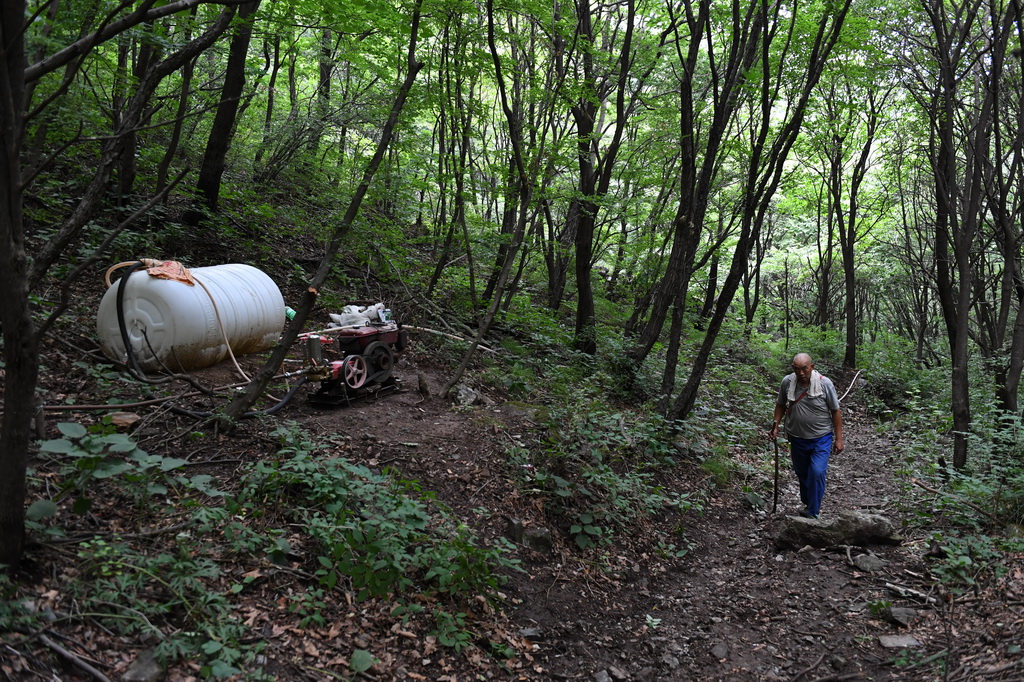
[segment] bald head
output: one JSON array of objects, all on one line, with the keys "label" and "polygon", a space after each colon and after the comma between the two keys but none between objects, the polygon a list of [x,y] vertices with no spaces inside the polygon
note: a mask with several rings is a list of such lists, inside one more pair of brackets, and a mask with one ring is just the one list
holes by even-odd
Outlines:
[{"label": "bald head", "polygon": [[797,379],[798,385],[803,386],[809,385],[811,374],[814,368],[814,363],[810,356],[806,353],[800,353],[795,355],[792,361],[792,367]]}]

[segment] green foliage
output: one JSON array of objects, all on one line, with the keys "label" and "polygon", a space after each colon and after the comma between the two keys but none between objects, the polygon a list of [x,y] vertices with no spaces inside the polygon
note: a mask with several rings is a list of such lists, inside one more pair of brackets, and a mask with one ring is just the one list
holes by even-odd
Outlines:
[{"label": "green foliage", "polygon": [[845,348],[845,340],[841,329],[835,328],[822,329],[817,327],[793,326],[790,331],[789,349],[787,351],[783,342],[777,341],[774,345],[772,356],[776,362],[780,364],[777,371],[786,373],[790,372],[791,359],[796,354],[801,352],[808,353],[813,359],[819,370],[831,366],[837,366],[841,364]]},{"label": "green foliage", "polygon": [[[352,589],[357,598],[385,597],[395,599],[407,619],[423,609],[415,603],[405,604],[401,595],[415,591],[456,603],[479,598],[497,600],[505,571],[518,569],[517,562],[506,557],[510,545],[504,539],[482,548],[471,532],[411,481],[403,481],[330,456],[331,442],[313,442],[294,426],[278,429],[281,446],[274,461],[253,463],[242,475],[237,494],[211,498],[223,504],[182,505],[188,514],[171,550],[144,552],[116,539],[95,539],[79,545],[80,580],[70,580],[66,590],[86,612],[123,635],[156,638],[158,659],[164,662],[185,658],[201,661],[203,676],[217,678],[235,676],[245,669],[248,680],[262,677],[253,662],[264,644],[251,638],[248,628],[235,616],[230,597],[245,591],[257,578],[248,574],[225,591],[219,565],[225,551],[241,558],[261,554],[271,562],[288,563],[307,556],[312,583],[291,593],[287,606],[302,628],[322,625],[336,599],[331,590]],[[67,489],[78,493],[102,483],[111,494],[161,495],[197,489],[175,472],[180,463],[147,455],[129,439],[102,425],[89,430],[79,424],[60,424],[64,438],[45,443],[44,451],[66,460]],[[459,650],[476,640],[469,617],[459,611],[448,614],[437,606],[435,615],[440,642]],[[34,616],[8,597],[9,583],[0,583],[0,626],[29,624]],[[55,504],[44,500],[30,508],[30,516],[40,519],[53,515]],[[355,653],[356,665],[372,664],[372,654]],[[219,534],[227,543],[207,542]],[[175,485],[153,488],[166,479]]]},{"label": "green foliage", "polygon": [[868,611],[875,617],[882,617],[891,609],[892,605],[891,601],[884,599],[878,599],[867,602]]},{"label": "green foliage", "polygon": [[438,642],[444,646],[449,647],[458,652],[470,645],[474,638],[473,633],[467,629],[467,615],[461,612],[453,614],[442,610],[434,610],[436,628],[433,633],[437,638]]},{"label": "green foliage", "polygon": [[26,607],[22,601],[17,599],[17,591],[16,586],[5,566],[0,565],[0,632],[7,632],[30,631],[36,629],[41,618],[41,614],[36,613]]},{"label": "green foliage", "polygon": [[700,468],[709,475],[716,485],[720,488],[724,488],[729,484],[736,470],[736,465],[726,452],[716,452],[709,457],[702,459],[700,464]]},{"label": "green foliage", "polygon": [[685,539],[681,539],[682,545],[677,545],[673,542],[668,542],[660,537],[656,542],[656,553],[663,558],[670,558],[679,559],[689,554],[693,547],[693,543]]},{"label": "green foliage", "polygon": [[[505,390],[509,397],[515,399],[526,399],[534,396],[540,392],[540,384],[542,380],[534,370],[534,366],[539,364],[527,358],[515,359],[508,363],[493,364],[484,372],[483,377],[489,384],[498,386]],[[507,349],[513,346],[512,342],[506,341],[501,345]]]},{"label": "green foliage", "polygon": [[1007,570],[1003,555],[996,547],[993,539],[985,535],[951,536],[944,537],[941,533],[935,533],[932,538],[933,542],[938,545],[944,556],[931,567],[931,574],[949,590],[960,595],[966,590],[977,591],[985,580],[1003,575]]},{"label": "green foliage", "polygon": [[880,334],[876,341],[864,344],[860,349],[859,356],[863,370],[861,377],[866,382],[863,389],[856,388],[872,412],[886,418],[892,418],[894,411],[916,412],[915,420],[921,423],[922,419],[935,428],[942,428],[941,420],[948,419],[948,381],[943,372],[923,368],[913,361],[914,350],[909,341],[892,334]]},{"label": "green foliage", "polygon": [[[504,580],[498,569],[514,569],[517,563],[505,557],[501,543],[491,548],[479,547],[469,529],[453,519],[413,482],[397,480],[341,458],[322,456],[330,443],[313,443],[295,428],[281,427],[276,432],[283,444],[275,461],[257,463],[243,481],[242,488],[235,501],[238,510],[247,515],[259,515],[266,506],[275,506],[315,542],[316,566],[312,568],[319,584],[329,590],[341,584],[351,584],[358,599],[400,594],[417,584],[431,591],[453,597],[467,597],[478,594],[493,596]],[[252,547],[258,539],[234,529],[228,529],[240,549]]]},{"label": "green foliage", "polygon": [[499,344],[505,353],[500,357],[487,356],[483,360],[486,367],[483,377],[490,384],[501,387],[514,399],[531,400],[551,396],[567,396],[574,391],[578,383],[591,373],[592,358],[570,349],[572,337],[571,330],[563,321],[559,321],[549,309],[530,304],[524,296],[515,296],[499,332],[506,334]]},{"label": "green foliage", "polygon": [[329,607],[326,601],[330,587],[314,586],[290,596],[288,611],[300,615],[299,628],[305,628],[311,626],[323,626],[326,622],[324,615]]},{"label": "green foliage", "polygon": [[[913,512],[924,522],[934,523],[937,515],[958,526],[980,530],[994,518],[1009,525],[1024,523],[1024,443],[1021,416],[1004,412],[997,406],[991,393],[977,392],[972,401],[974,418],[968,438],[968,463],[964,469],[957,471],[942,463],[947,456],[951,441],[948,435],[952,425],[947,402],[926,397],[915,389],[909,391],[904,408],[897,414],[890,414],[885,429],[893,436],[892,443],[900,449],[906,461],[907,473],[930,480],[943,491],[930,506],[915,505]],[[989,516],[980,516],[971,506],[984,510]],[[966,499],[972,506],[962,504]]]},{"label": "green foliage", "polygon": [[[99,390],[106,391],[112,391],[116,384],[121,383],[127,383],[127,379],[123,373],[117,371],[110,366],[93,362],[75,361],[72,366],[77,370],[81,371],[89,381],[93,383]],[[73,399],[69,396],[69,400]]]},{"label": "green foliage", "polygon": [[349,667],[353,672],[358,673],[364,672],[368,670],[373,666],[375,659],[371,653],[362,649],[357,649],[352,654],[349,661]]},{"label": "green foliage", "polygon": [[[186,536],[179,536],[178,550],[173,553],[142,554],[121,542],[98,539],[82,543],[78,551],[83,580],[72,581],[67,584],[81,611],[101,620],[125,636],[143,634],[157,639],[156,658],[164,663],[185,657],[201,661],[205,677],[224,678],[239,674],[243,667],[251,670],[256,657],[265,646],[265,642],[243,643],[248,629],[234,614],[232,607],[223,593],[207,585],[216,584],[221,570],[215,561],[198,555],[191,539]],[[252,677],[260,677],[257,669]]]},{"label": "green foliage", "polygon": [[686,511],[696,504],[688,493],[673,493],[660,486],[655,479],[656,468],[669,464],[671,448],[670,434],[661,417],[613,411],[596,401],[574,406],[568,410],[551,410],[548,425],[549,439],[543,452],[535,452],[516,445],[508,450],[509,461],[522,488],[526,493],[545,496],[549,501],[544,509],[567,521],[567,532],[578,547],[584,549],[610,544],[618,534],[628,530],[640,519],[661,514],[668,510]]},{"label": "green foliage", "polygon": [[939,670],[934,673],[937,677],[934,679],[940,679],[945,677],[945,673],[948,655],[948,649],[943,649],[937,654],[927,655],[923,652],[910,648],[904,648],[891,658],[891,664],[896,667],[909,669],[921,667],[931,663],[937,664]]},{"label": "green foliage", "polygon": [[108,418],[99,424],[87,428],[77,423],[59,422],[58,429],[65,438],[47,440],[40,444],[41,451],[53,456],[55,461],[61,465],[62,494],[72,494],[76,496],[73,506],[75,513],[85,513],[92,505],[90,494],[96,491],[98,482],[116,478],[128,483],[123,489],[132,495],[137,505],[146,507],[155,496],[166,496],[172,487],[183,487],[212,497],[222,494],[210,486],[210,476],[185,476],[178,473],[187,462],[183,459],[150,454],[140,449],[128,435],[116,432]]},{"label": "green foliage", "polygon": [[762,446],[765,428],[770,419],[774,396],[782,376],[790,371],[789,367],[792,354],[785,358],[785,369],[766,377],[762,369],[762,362],[783,357],[745,339],[740,334],[714,350],[693,411],[688,419],[676,425],[677,439],[690,454],[703,460],[718,457],[724,461],[708,463],[710,467],[719,473],[726,474],[732,452],[742,449],[756,449]]}]

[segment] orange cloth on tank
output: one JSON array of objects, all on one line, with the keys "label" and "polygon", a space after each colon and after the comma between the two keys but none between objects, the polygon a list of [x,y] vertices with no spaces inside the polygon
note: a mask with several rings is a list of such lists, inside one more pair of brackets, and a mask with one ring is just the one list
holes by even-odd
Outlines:
[{"label": "orange cloth on tank", "polygon": [[193,287],[196,283],[188,268],[176,261],[155,261],[155,264],[148,267],[147,271],[149,275],[158,278],[179,281]]}]

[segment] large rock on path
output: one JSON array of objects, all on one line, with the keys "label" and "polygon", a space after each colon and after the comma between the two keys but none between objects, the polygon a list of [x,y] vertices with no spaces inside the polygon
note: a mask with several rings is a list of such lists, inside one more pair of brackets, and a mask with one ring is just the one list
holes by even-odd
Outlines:
[{"label": "large rock on path", "polygon": [[902,540],[896,533],[895,525],[887,518],[878,514],[856,511],[840,511],[837,517],[826,519],[814,519],[792,516],[787,516],[774,540],[776,546],[781,549],[797,549],[807,546],[822,548],[837,545],[850,545],[863,546],[875,544],[899,544]]}]

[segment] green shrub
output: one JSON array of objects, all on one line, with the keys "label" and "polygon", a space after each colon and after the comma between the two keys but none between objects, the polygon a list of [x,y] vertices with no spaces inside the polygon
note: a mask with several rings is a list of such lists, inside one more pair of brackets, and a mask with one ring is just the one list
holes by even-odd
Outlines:
[{"label": "green shrub", "polygon": [[253,664],[266,642],[244,642],[249,630],[235,615],[233,607],[217,586],[221,570],[214,560],[199,555],[193,540],[185,535],[179,537],[177,551],[145,555],[122,542],[97,539],[79,545],[81,578],[67,584],[81,614],[92,616],[125,636],[142,635],[156,640],[155,656],[164,663],[184,658],[202,661],[203,675],[222,679],[240,674],[243,668],[249,671],[249,680],[262,677]]},{"label": "green shrub", "polygon": [[59,464],[62,477],[61,495],[76,495],[72,510],[80,514],[89,510],[92,504],[90,494],[96,492],[98,482],[114,479],[125,483],[122,489],[130,495],[139,507],[148,507],[156,496],[166,496],[172,488],[189,489],[210,497],[223,494],[210,485],[211,477],[206,475],[186,476],[180,473],[187,461],[182,459],[146,453],[128,435],[117,432],[107,419],[101,423],[88,428],[76,423],[60,423],[56,426],[64,437],[45,441],[40,444],[41,452],[54,456],[54,461]]},{"label": "green shrub", "polygon": [[551,410],[547,444],[544,450],[536,451],[517,446],[509,449],[509,462],[525,493],[546,496],[550,501],[544,507],[565,525],[568,534],[580,549],[610,544],[617,535],[630,529],[638,520],[674,509],[683,512],[696,504],[689,494],[668,492],[655,481],[656,468],[670,464],[670,454],[673,450],[672,436],[661,417],[611,410],[598,402],[586,402],[565,410]]},{"label": "green shrub", "polygon": [[997,548],[993,539],[984,535],[944,536],[940,533],[934,533],[931,540],[942,550],[943,556],[932,565],[931,572],[946,588],[957,594],[961,594],[967,590],[977,591],[986,580],[1003,575],[1008,570],[1005,564],[1003,555]]},{"label": "green shrub", "polygon": [[276,431],[283,444],[275,461],[257,463],[245,477],[236,502],[250,514],[257,514],[271,499],[290,522],[303,528],[315,545],[316,565],[312,568],[321,586],[331,589],[342,583],[351,584],[358,599],[400,594],[416,587],[435,593],[464,598],[479,594],[493,598],[504,579],[499,570],[517,568],[517,563],[505,556],[503,542],[491,548],[479,547],[471,532],[434,502],[431,495],[421,493],[414,482],[401,481],[342,459],[325,455],[327,443],[314,443],[295,428],[283,427]]}]

